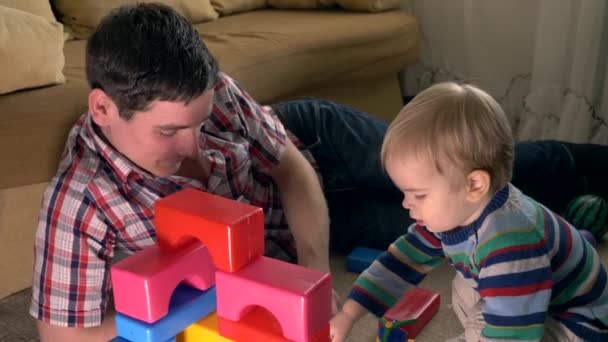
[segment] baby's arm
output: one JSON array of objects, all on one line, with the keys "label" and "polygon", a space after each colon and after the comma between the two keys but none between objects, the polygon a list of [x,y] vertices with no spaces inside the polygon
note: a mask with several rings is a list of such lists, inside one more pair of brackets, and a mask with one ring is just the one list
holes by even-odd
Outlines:
[{"label": "baby's arm", "polygon": [[355,282],[348,299],[341,310],[330,322],[332,341],[343,341],[355,322],[369,311],[378,317],[382,317],[385,311],[396,303],[399,298],[407,291],[417,285],[429,271],[441,263],[444,256],[440,241],[423,227],[417,227],[412,225],[407,234],[394,241],[386,252],[382,253],[358,278]]},{"label": "baby's arm", "polygon": [[362,317],[368,312],[365,308],[355,301],[351,299],[348,299],[343,306],[341,311],[340,311],[330,320],[330,337],[332,342],[341,342],[345,340],[354,323]]}]

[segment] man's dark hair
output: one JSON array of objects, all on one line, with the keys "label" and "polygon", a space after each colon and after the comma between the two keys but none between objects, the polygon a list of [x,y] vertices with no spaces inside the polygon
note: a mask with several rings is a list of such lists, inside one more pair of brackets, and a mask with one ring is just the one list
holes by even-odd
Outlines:
[{"label": "man's dark hair", "polygon": [[167,6],[161,4],[143,3],[116,8],[102,19],[95,31],[88,40],[86,52],[86,67],[87,77],[90,87],[102,89],[116,104],[121,116],[128,121],[136,111],[144,111],[154,100],[167,101],[190,101],[215,85],[218,79],[218,64],[201,39],[198,33],[186,19]]}]

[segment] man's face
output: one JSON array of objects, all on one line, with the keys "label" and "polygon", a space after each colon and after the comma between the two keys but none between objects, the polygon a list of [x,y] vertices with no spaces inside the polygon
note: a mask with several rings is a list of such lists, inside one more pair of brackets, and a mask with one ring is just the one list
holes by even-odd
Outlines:
[{"label": "man's face", "polygon": [[212,89],[206,91],[200,96],[188,103],[180,102],[154,101],[147,110],[135,113],[131,119],[127,121],[120,117],[115,117],[106,125],[102,127],[102,132],[116,150],[140,167],[157,176],[165,177],[175,174],[179,169],[184,158],[198,158],[198,142],[201,124],[209,117],[212,108],[214,92]]}]

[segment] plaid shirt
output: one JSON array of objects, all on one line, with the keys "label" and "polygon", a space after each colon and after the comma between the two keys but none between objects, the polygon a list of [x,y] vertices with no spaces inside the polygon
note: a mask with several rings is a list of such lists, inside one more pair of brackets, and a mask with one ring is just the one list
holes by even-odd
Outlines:
[{"label": "plaid shirt", "polygon": [[[197,180],[178,176],[156,177],[138,167],[103,141],[94,130],[90,115],[85,113],[76,123],[69,135],[56,176],[51,181],[44,195],[35,242],[35,264],[30,312],[35,318],[55,325],[74,327],[90,327],[100,325],[106,311],[110,286],[109,268],[116,254],[132,254],[155,243],[153,203],[160,198],[189,187],[250,203],[264,209],[266,229],[266,254],[293,262],[295,256],[293,240],[288,230],[277,189],[273,184],[269,172],[279,161],[284,150],[287,137],[300,147],[296,138],[286,130],[270,108],[260,106],[227,75],[222,74],[216,87],[212,114],[201,128],[200,157],[207,159],[211,166],[206,184]],[[302,152],[316,169],[312,156],[307,151]]]}]

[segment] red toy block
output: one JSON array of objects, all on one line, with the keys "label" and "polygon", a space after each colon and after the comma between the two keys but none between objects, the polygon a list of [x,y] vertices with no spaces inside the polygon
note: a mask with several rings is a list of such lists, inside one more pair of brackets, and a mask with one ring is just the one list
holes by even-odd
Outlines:
[{"label": "red toy block", "polygon": [[[220,334],[225,337],[235,341],[254,341],[277,342],[290,342],[291,340],[285,338],[279,323],[269,311],[263,308],[256,306],[247,312],[240,321],[236,322],[220,317],[218,320]],[[329,323],[326,323],[325,326],[309,339],[309,342],[329,342]]]},{"label": "red toy block", "polygon": [[148,323],[153,323],[167,315],[172,294],[179,283],[185,281],[190,286],[203,291],[208,289],[215,284],[215,267],[206,247],[196,240],[191,240],[180,248],[172,250],[162,249],[157,245],[149,247],[113,265],[111,269],[115,307],[117,312]]},{"label": "red toy block", "polygon": [[218,317],[238,323],[254,306],[259,306],[267,310],[277,319],[284,337],[290,340],[298,342],[309,342],[324,328],[331,318],[331,301],[332,297],[331,278],[330,274],[262,256],[244,268],[234,273],[229,273],[220,271],[216,272],[217,305]]},{"label": "red toy block", "polygon": [[393,320],[402,321],[416,319],[416,323],[399,328],[406,332],[410,338],[415,338],[422,329],[435,315],[438,312],[440,303],[440,294],[419,287],[415,287],[407,292],[397,303],[385,313],[384,317],[388,322]]},{"label": "red toy block", "polygon": [[261,208],[256,207],[193,189],[186,189],[159,200],[155,203],[155,223],[158,241],[161,247],[175,248],[188,238],[192,237],[199,240],[207,246],[217,268],[227,272],[234,272],[248,264],[252,260],[264,254],[264,216]]}]

